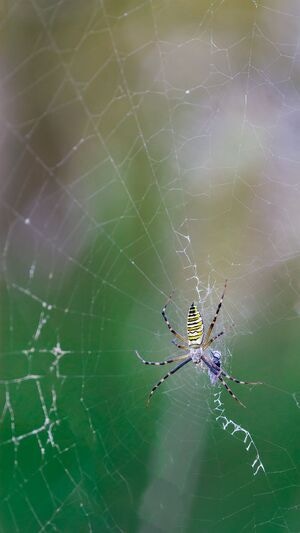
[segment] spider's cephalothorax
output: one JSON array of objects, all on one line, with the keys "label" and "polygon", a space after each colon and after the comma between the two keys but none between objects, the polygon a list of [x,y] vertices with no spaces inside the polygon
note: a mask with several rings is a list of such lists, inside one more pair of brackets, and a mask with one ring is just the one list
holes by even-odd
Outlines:
[{"label": "spider's cephalothorax", "polygon": [[136,350],[136,354],[143,363],[149,365],[161,366],[175,362],[179,363],[171,370],[154,386],[150,392],[148,402],[156,390],[165,380],[184,366],[191,361],[197,366],[207,369],[212,384],[214,384],[219,380],[223,385],[231,396],[238,402],[243,405],[228,386],[224,379],[225,378],[239,384],[247,384],[251,385],[262,384],[259,382],[252,382],[242,381],[227,374],[221,367],[221,355],[219,351],[207,350],[215,340],[225,333],[222,331],[215,335],[211,336],[214,327],[224,299],[227,282],[225,282],[224,290],[213,319],[210,324],[205,337],[204,336],[204,327],[202,318],[195,304],[193,302],[189,309],[187,320],[187,339],[176,331],[170,324],[166,315],[166,308],[170,300],[167,301],[162,311],[162,315],[170,331],[181,343],[175,345],[186,352],[184,355],[176,356],[160,362],[145,361]]},{"label": "spider's cephalothorax", "polygon": [[187,321],[187,325],[188,345],[191,347],[198,347],[202,344],[203,336],[203,321],[201,316],[195,304],[193,302],[189,309]]}]

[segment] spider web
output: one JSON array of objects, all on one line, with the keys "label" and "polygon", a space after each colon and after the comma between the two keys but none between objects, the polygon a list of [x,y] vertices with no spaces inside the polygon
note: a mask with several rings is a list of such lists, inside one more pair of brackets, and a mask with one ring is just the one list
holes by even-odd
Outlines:
[{"label": "spider web", "polygon": [[[1,403],[1,531],[272,531],[299,531],[299,454],[300,400],[298,344],[299,286],[299,87],[299,42],[300,11],[298,1],[250,1],[157,2],[153,0],[119,2],[95,1],[13,1],[1,4],[2,43],[0,104],[1,114],[1,228],[2,286],[0,399]],[[260,388],[232,384],[232,389],[248,408],[243,410],[220,385],[211,385],[208,375],[188,365],[160,387],[147,410],[145,403],[149,390],[167,368],[145,367],[134,355],[137,348],[145,359],[161,360],[177,352],[160,312],[168,296],[172,294],[167,316],[176,330],[184,334],[188,308],[193,299],[199,304],[206,328],[214,314],[226,278],[229,286],[215,330],[227,332],[216,344],[226,370],[241,379],[265,382]]]}]

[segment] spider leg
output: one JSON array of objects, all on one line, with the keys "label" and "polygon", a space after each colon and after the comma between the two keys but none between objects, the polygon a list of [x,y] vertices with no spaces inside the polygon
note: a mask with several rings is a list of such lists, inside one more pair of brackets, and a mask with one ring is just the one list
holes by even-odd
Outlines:
[{"label": "spider leg", "polygon": [[165,305],[162,310],[162,315],[166,323],[168,328],[169,328],[170,332],[183,342],[186,343],[186,339],[181,335],[174,330],[174,329],[170,324],[168,319],[166,315],[166,309],[171,299],[171,296],[170,296],[167,301]]},{"label": "spider leg", "polygon": [[245,405],[238,399],[224,380],[220,374],[218,377],[218,378],[226,389],[229,394],[242,406],[245,407]]},{"label": "spider leg", "polygon": [[188,349],[188,347],[184,345],[181,345],[177,344],[176,340],[174,338],[171,342],[179,349],[189,350]]},{"label": "spider leg", "polygon": [[225,294],[225,293],[227,286],[227,280],[225,280],[225,283],[222,295],[219,303],[214,317],[207,331],[206,339],[205,343],[207,344],[211,334],[214,327],[219,313],[222,306],[223,301]]},{"label": "spider leg", "polygon": [[230,375],[229,375],[221,369],[221,375],[234,382],[238,384],[247,385],[261,385],[264,383],[260,382],[255,382],[243,381],[236,378]]},{"label": "spider leg", "polygon": [[224,331],[222,331],[204,343],[203,349],[205,349],[211,345],[215,340],[224,334]]},{"label": "spider leg", "polygon": [[264,384],[261,382],[255,382],[243,381],[228,374],[220,367],[217,365],[211,360],[208,361],[203,355],[202,358],[204,362],[208,367],[216,376],[220,375],[238,384],[249,385],[257,385]]},{"label": "spider leg", "polygon": [[150,392],[148,399],[148,406],[152,396],[158,387],[170,376],[179,370],[185,365],[191,361],[191,357],[186,357],[185,360],[176,366],[170,371],[162,378],[159,381],[152,389]]},{"label": "spider leg", "polygon": [[144,360],[141,356],[138,351],[135,351],[136,354],[143,364],[148,365],[161,366],[178,361],[185,359],[188,357],[188,354],[183,355],[179,356],[176,356],[172,358],[167,359],[163,361],[158,361],[156,362]]}]

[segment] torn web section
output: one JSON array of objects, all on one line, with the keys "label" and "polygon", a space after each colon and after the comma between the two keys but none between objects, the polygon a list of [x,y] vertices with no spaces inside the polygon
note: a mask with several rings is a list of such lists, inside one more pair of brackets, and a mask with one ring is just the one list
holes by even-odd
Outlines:
[{"label": "torn web section", "polygon": [[[56,257],[55,249],[45,241],[45,234],[41,236],[32,214],[30,222],[28,217],[16,216],[7,234],[4,249],[4,273],[5,287],[2,298],[6,311],[2,316],[3,341],[1,355],[1,391],[2,405],[1,458],[3,466],[1,507],[2,523],[7,530],[14,530],[25,520],[32,530],[40,530],[54,513],[62,511],[65,499],[75,489],[79,475],[71,421],[62,406],[62,388],[67,395],[63,384],[69,372],[62,369],[64,358],[73,353],[74,347],[64,350],[63,345],[66,337],[60,343],[61,333],[59,321],[66,336],[69,311],[67,300],[58,298],[56,289],[61,288],[61,274],[67,267],[66,257]],[[55,478],[64,479],[68,486],[63,499],[55,495]],[[83,505],[83,498],[78,495],[77,502]],[[78,370],[78,376],[83,375],[81,366]]]}]

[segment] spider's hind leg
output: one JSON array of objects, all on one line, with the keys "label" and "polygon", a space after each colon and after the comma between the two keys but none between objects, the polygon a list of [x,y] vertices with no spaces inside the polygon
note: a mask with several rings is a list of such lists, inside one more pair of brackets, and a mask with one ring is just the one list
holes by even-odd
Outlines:
[{"label": "spider's hind leg", "polygon": [[168,305],[171,300],[171,296],[170,296],[167,301],[162,310],[162,314],[163,318],[166,323],[168,328],[173,335],[178,338],[181,342],[185,343],[187,342],[185,338],[180,334],[176,332],[176,331],[171,325],[166,315],[166,309]]},{"label": "spider's hind leg", "polygon": [[226,290],[227,286],[227,280],[225,280],[224,288],[217,308],[215,314],[207,331],[207,333],[205,341],[205,345],[208,346],[209,346],[209,342],[210,336],[214,328],[217,318],[222,306]]}]

